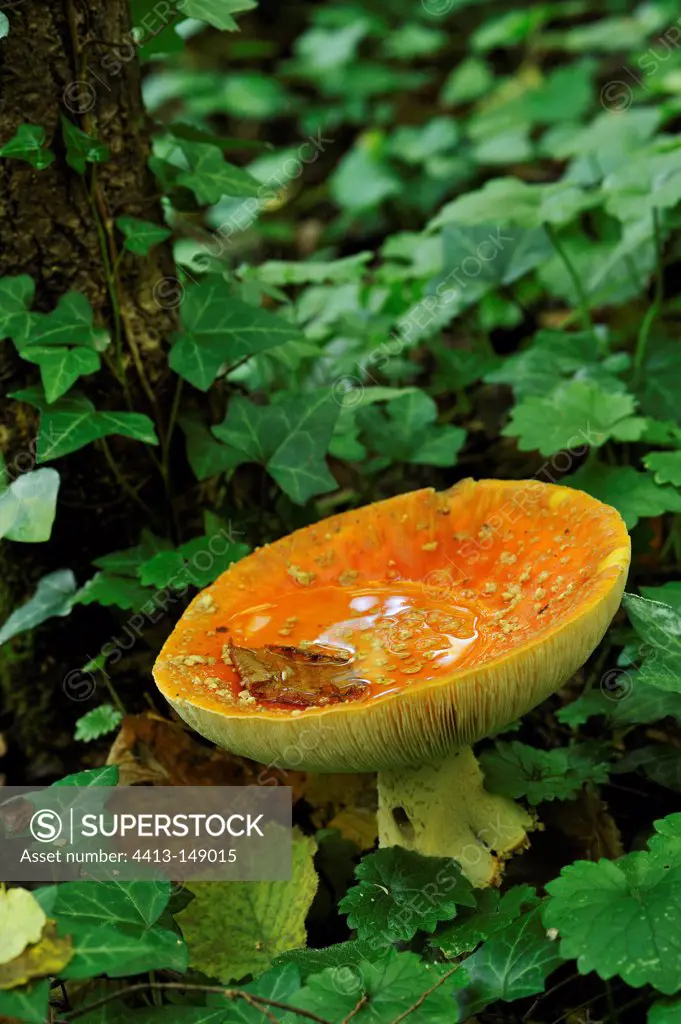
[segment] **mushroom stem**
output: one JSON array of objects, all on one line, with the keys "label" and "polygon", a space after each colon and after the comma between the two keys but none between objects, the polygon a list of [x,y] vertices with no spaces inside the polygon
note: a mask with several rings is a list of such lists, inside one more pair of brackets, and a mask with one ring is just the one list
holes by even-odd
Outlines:
[{"label": "mushroom stem", "polygon": [[484,788],[484,777],[470,746],[458,749],[436,764],[413,769],[395,769],[378,772],[378,813],[379,841],[381,846],[398,845],[425,855],[454,857],[461,865],[463,873],[473,885],[481,887],[499,884],[504,860],[530,844],[526,832],[536,826],[535,820],[522,808],[511,800],[487,792]]}]

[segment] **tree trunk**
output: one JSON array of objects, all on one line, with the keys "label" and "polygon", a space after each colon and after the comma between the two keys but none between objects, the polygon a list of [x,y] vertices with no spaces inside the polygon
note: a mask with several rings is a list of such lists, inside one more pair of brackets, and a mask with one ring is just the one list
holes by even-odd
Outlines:
[{"label": "tree trunk", "polygon": [[[171,400],[165,343],[176,326],[176,300],[171,249],[159,245],[146,257],[119,253],[122,244],[113,222],[123,214],[162,223],[157,186],[147,166],[150,149],[149,126],[141,101],[139,64],[132,40],[127,0],[22,0],[4,7],[10,22],[9,36],[0,41],[0,144],[10,140],[22,123],[44,126],[55,161],[41,172],[21,160],[0,157],[0,276],[30,274],[36,282],[35,310],[49,311],[69,289],[84,293],[93,307],[96,321],[110,329],[112,364],[76,385],[100,408],[133,409],[153,417],[163,445]],[[80,582],[90,575],[92,558],[136,542],[143,525],[153,526],[123,484],[146,482],[143,495],[162,517],[165,512],[164,483],[145,446],[132,441],[111,439],[117,472],[93,444],[54,463],[61,475],[57,518],[50,543],[36,546],[0,541],[0,622],[32,593],[37,578],[57,568],[73,568]],[[5,697],[1,728],[15,716],[19,742],[31,753],[40,736],[50,735],[51,727],[69,726],[61,684],[64,672],[84,664],[86,647],[68,650],[64,640],[75,635],[60,619],[41,628],[32,641],[20,637],[10,653],[0,648],[0,677]],[[10,342],[0,343],[0,382],[3,398],[0,420],[0,441],[11,477],[29,469],[38,416],[23,403],[5,399],[7,394],[38,379],[37,367],[18,358]],[[111,154],[108,162],[88,165],[83,176],[67,165],[61,125],[62,115],[107,146]]]}]

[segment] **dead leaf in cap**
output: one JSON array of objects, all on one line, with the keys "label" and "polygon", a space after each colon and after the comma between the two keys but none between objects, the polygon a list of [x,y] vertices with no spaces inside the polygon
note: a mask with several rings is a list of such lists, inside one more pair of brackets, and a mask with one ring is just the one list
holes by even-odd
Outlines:
[{"label": "dead leaf in cap", "polygon": [[110,751],[106,763],[119,766],[119,785],[149,784],[171,786],[195,786],[288,785],[293,787],[295,797],[299,795],[304,777],[301,773],[284,771],[273,767],[265,768],[258,763],[204,743],[181,723],[172,721],[152,712],[126,716]]},{"label": "dead leaf in cap", "polygon": [[306,707],[324,703],[333,703],[360,698],[366,695],[367,681],[357,676],[353,667],[354,657],[347,652],[317,644],[302,646],[268,645],[258,648],[248,648],[229,643],[228,649],[229,658],[249,693],[261,702],[268,701]]},{"label": "dead leaf in cap", "polygon": [[0,990],[8,990],[25,984],[33,979],[58,974],[72,958],[73,952],[71,937],[58,937],[55,921],[48,921],[38,942],[26,947],[21,954],[9,961],[0,965]]}]

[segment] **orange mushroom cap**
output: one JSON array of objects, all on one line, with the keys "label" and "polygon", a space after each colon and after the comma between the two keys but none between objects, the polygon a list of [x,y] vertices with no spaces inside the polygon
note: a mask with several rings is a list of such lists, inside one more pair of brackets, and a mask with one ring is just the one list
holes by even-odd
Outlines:
[{"label": "orange mushroom cap", "polygon": [[[419,490],[332,517],[266,545],[232,566],[193,600],[160,653],[153,672],[159,688],[181,717],[200,733],[224,748],[266,763],[322,771],[378,770],[426,764],[496,731],[555,692],[595,649],[619,605],[630,559],[630,543],[625,524],[616,510],[578,490],[531,481],[464,480],[446,492]],[[261,690],[244,680],[244,660],[264,658],[263,679],[274,666],[305,658],[305,644],[311,644],[309,673],[325,674],[333,682],[319,687],[319,698],[296,699],[295,690]]]}]

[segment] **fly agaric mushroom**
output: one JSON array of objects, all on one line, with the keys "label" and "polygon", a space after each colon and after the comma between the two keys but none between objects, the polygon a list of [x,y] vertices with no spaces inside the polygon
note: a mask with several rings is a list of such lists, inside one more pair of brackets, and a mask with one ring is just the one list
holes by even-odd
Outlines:
[{"label": "fly agaric mushroom", "polygon": [[182,718],[202,735],[230,751],[278,766],[321,772],[378,771],[380,844],[400,845],[425,854],[456,857],[474,885],[497,883],[503,859],[527,845],[526,831],[535,821],[518,804],[487,792],[470,744],[500,729],[556,691],[584,662],[602,637],[619,604],[630,559],[630,540],[619,513],[579,490],[530,481],[465,480],[443,493],[416,491],[329,518],[263,547],[232,566],[193,600],[160,653],[154,672],[158,687]]}]

